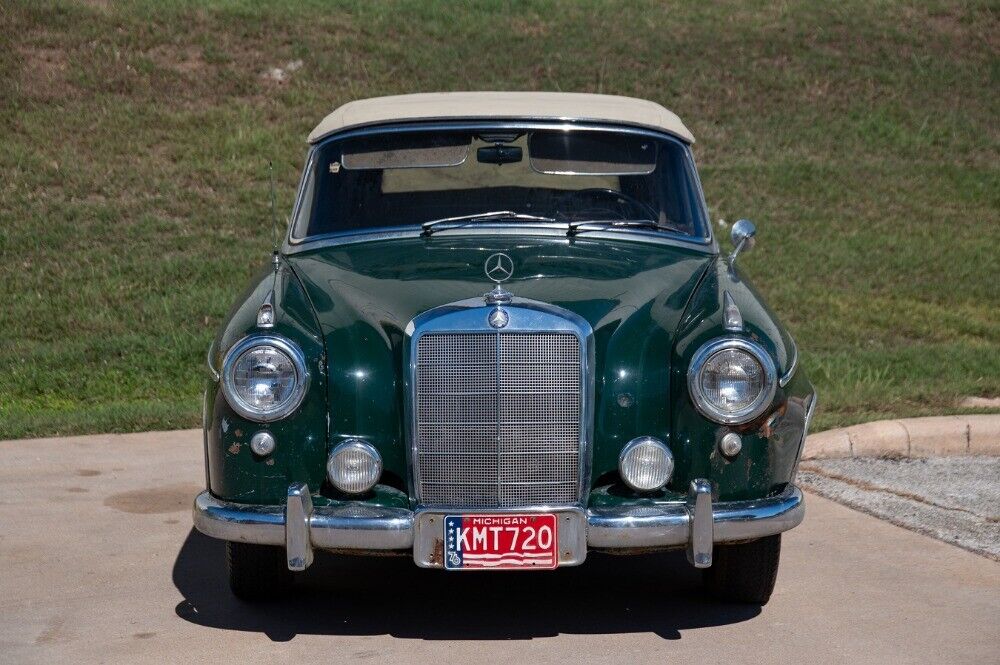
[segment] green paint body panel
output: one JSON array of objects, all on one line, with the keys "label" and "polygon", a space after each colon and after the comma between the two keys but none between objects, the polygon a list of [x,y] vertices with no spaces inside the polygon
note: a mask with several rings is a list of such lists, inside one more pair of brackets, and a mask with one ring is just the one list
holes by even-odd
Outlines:
[{"label": "green paint body panel", "polygon": [[[517,296],[550,303],[580,315],[593,326],[596,356],[592,486],[591,501],[637,501],[617,478],[617,459],[622,446],[636,436],[651,435],[666,441],[676,457],[675,473],[660,500],[682,498],[692,478],[708,478],[715,485],[718,500],[750,499],[776,493],[792,480],[801,445],[806,407],[814,392],[800,367],[760,419],[734,429],[743,436],[744,451],[730,462],[719,454],[716,441],[731,428],[711,422],[696,412],[687,390],[686,371],[692,355],[705,341],[728,334],[722,328],[723,291],[729,291],[742,313],[747,334],[771,353],[782,376],[794,357],[792,340],[743,275],[705,247],[632,241],[624,231],[620,240],[540,235],[527,230],[519,235],[471,235],[449,230],[427,238],[393,238],[322,247],[284,256],[274,295],[278,321],[271,331],[298,342],[306,356],[312,382],[302,407],[286,419],[263,426],[235,416],[214,379],[209,381],[206,399],[206,454],[211,492],[224,499],[261,504],[284,503],[288,483],[306,481],[319,500],[340,500],[324,480],[328,449],[347,438],[359,437],[375,445],[383,457],[385,491],[360,499],[382,504],[406,498],[409,446],[404,434],[403,349],[405,327],[415,316],[431,308],[484,294],[492,285],[484,275],[484,261],[493,252],[505,252],[514,260],[514,277],[504,285]],[[275,278],[265,270],[237,304],[210,352],[210,362],[218,372],[225,350],[248,334],[257,333],[255,315]],[[257,459],[248,448],[250,436],[261,427],[274,432],[278,448],[268,460]]]},{"label": "green paint body panel", "polygon": [[[757,419],[740,426],[721,426],[707,419],[695,409],[687,391],[687,369],[694,354],[703,344],[718,337],[743,336],[757,341],[775,360],[779,377],[786,373],[795,357],[794,344],[787,332],[740,270],[731,268],[725,257],[720,257],[713,262],[676,331],[671,364],[671,391],[682,397],[671,404],[672,437],[671,449],[675,456],[676,468],[670,488],[683,492],[692,478],[707,478],[717,488],[719,500],[739,500],[757,498],[780,492],[793,476],[800,451],[807,407],[814,394],[802,368],[798,367],[792,380],[784,388],[778,387],[771,406]],[[744,333],[727,333],[723,327],[723,296],[728,290],[743,316]],[[743,450],[732,462],[719,453],[717,442],[728,431],[737,431],[743,439]]]},{"label": "green paint body panel", "polygon": [[[369,440],[383,452],[385,468],[400,476],[406,475],[406,444],[403,431],[402,352],[405,327],[415,316],[436,306],[483,295],[492,286],[483,272],[484,261],[493,252],[504,251],[514,260],[515,277],[504,285],[518,296],[554,304],[584,317],[594,329],[596,356],[596,438],[594,468],[597,475],[614,470],[620,445],[645,432],[666,438],[669,434],[669,360],[672,335],[697,281],[711,259],[696,250],[629,243],[543,237],[469,237],[444,232],[429,239],[394,240],[321,250],[297,255],[291,260],[312,300],[323,331],[330,360],[328,398],[331,405],[331,440],[357,435]],[[624,392],[646,395],[627,411],[617,406],[616,396]]]},{"label": "green paint body panel", "polygon": [[[324,345],[317,322],[300,283],[284,262],[276,277],[270,266],[258,276],[233,309],[210,350],[208,361],[213,374],[219,373],[226,350],[249,334],[276,334],[294,341],[303,351],[310,376],[309,389],[301,406],[287,418],[270,423],[258,423],[244,419],[233,411],[225,399],[218,380],[213,376],[208,380],[205,410],[205,440],[209,487],[215,495],[232,501],[267,504],[285,503],[288,486],[292,481],[305,481],[312,488],[320,488],[324,480],[327,451],[327,407]],[[250,437],[262,428],[272,432],[278,444],[273,454],[266,459],[255,456],[249,448]],[[256,327],[257,310],[273,287],[276,323],[273,328],[263,330]]]}]

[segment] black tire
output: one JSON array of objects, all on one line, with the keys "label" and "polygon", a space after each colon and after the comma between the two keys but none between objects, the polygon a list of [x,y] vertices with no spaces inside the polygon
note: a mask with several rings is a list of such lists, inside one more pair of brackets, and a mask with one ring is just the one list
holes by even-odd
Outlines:
[{"label": "black tire", "polygon": [[292,572],[288,569],[285,550],[279,547],[232,542],[227,542],[226,555],[230,587],[234,595],[242,599],[250,601],[264,600],[278,597],[288,592],[292,583]]},{"label": "black tire", "polygon": [[723,601],[764,605],[768,602],[776,582],[780,556],[781,536],[777,534],[746,543],[723,545],[715,545],[712,566],[703,571],[703,581],[708,591],[716,598]]}]

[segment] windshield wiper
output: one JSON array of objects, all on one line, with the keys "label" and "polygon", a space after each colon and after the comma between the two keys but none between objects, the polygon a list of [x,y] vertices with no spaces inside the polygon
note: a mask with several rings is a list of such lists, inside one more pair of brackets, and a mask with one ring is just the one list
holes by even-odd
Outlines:
[{"label": "windshield wiper", "polygon": [[439,225],[456,224],[460,225],[485,221],[501,220],[506,221],[520,221],[557,222],[556,218],[514,212],[507,210],[502,210],[436,219],[427,221],[422,224],[422,236],[430,236]]},{"label": "windshield wiper", "polygon": [[[638,219],[636,220],[585,220],[570,222],[567,228],[567,235],[572,236],[584,231],[593,230],[602,230],[611,227],[647,228],[657,230],[663,230],[663,228],[654,220]],[[585,226],[593,226],[596,228],[580,228]]]}]

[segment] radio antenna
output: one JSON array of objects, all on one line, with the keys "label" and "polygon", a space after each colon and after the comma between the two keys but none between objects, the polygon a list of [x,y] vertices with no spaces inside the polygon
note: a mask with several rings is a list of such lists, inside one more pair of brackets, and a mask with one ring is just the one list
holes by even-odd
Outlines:
[{"label": "radio antenna", "polygon": [[271,289],[265,297],[257,312],[257,326],[261,328],[272,328],[275,324],[276,311],[275,306],[275,293],[278,288],[278,281],[280,269],[280,263],[278,245],[278,230],[275,199],[275,188],[272,163],[268,160],[268,166],[270,186],[270,208],[272,220],[272,260],[273,272]]},{"label": "radio antenna", "polygon": [[270,160],[268,164],[270,187],[270,209],[272,221],[272,263],[276,273],[279,267],[278,236],[278,224],[276,215],[275,192],[275,188],[273,170],[273,165]]}]

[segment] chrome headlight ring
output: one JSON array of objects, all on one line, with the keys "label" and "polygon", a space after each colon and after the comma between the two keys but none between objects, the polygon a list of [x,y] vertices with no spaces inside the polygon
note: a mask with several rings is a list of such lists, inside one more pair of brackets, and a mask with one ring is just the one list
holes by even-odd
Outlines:
[{"label": "chrome headlight ring", "polygon": [[[245,338],[233,345],[226,354],[222,364],[221,379],[224,396],[232,409],[242,417],[257,422],[272,422],[288,416],[300,406],[308,389],[310,375],[306,368],[305,357],[298,345],[283,337],[275,335],[254,335]],[[291,395],[276,408],[269,410],[255,408],[239,398],[234,381],[233,367],[245,352],[260,346],[270,346],[276,348],[291,361],[295,375],[295,382],[291,389]]]},{"label": "chrome headlight ring", "polygon": [[[687,377],[688,390],[694,405],[701,414],[715,422],[732,425],[746,423],[758,417],[767,409],[774,397],[777,387],[777,370],[775,362],[767,351],[759,344],[751,340],[735,337],[726,337],[711,340],[700,347],[694,355],[688,368]],[[719,352],[731,349],[742,351],[752,356],[761,366],[764,376],[763,388],[751,404],[735,412],[723,412],[716,408],[702,392],[701,375],[707,361]]]}]

